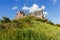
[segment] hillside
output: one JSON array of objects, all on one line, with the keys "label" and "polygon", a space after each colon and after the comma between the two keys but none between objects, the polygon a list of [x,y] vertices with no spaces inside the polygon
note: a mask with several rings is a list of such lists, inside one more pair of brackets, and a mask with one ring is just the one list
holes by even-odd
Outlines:
[{"label": "hillside", "polygon": [[29,16],[19,19],[12,20],[11,22],[4,23],[6,22],[3,23],[0,23],[0,40],[60,40],[60,28],[56,26],[54,26],[45,22],[42,20],[38,18],[36,18],[32,16]]}]

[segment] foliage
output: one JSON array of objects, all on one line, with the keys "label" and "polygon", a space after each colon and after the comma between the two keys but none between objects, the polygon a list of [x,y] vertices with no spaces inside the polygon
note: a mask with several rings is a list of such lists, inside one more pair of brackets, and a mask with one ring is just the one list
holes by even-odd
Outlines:
[{"label": "foliage", "polygon": [[50,21],[49,20],[48,24],[54,25],[54,23]]},{"label": "foliage", "polygon": [[56,24],[54,25],[60,27],[60,24]]},{"label": "foliage", "polygon": [[10,22],[10,19],[6,17],[3,16],[3,19],[1,20],[0,21],[1,22],[5,23]]},{"label": "foliage", "polygon": [[33,16],[29,16],[19,19],[15,20],[17,19],[13,20],[10,21],[12,22],[7,22],[7,21],[4,23],[0,23],[0,40],[60,40],[60,28],[56,26],[51,25],[48,23],[46,23],[46,20],[44,20],[37,18]]},{"label": "foliage", "polygon": [[55,24],[47,19],[44,19],[36,18],[36,21],[43,22],[47,23],[48,24],[53,25]]}]

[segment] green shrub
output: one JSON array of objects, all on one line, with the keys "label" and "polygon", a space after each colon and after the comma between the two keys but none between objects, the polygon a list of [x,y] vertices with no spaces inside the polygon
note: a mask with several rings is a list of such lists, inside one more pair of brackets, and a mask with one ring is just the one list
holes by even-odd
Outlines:
[{"label": "green shrub", "polygon": [[60,24],[56,24],[54,25],[60,27]]},{"label": "green shrub", "polygon": [[53,25],[54,25],[54,23],[50,21],[49,21],[46,23]]},{"label": "green shrub", "polygon": [[36,18],[36,21],[42,22],[46,22],[45,21],[44,19]]},{"label": "green shrub", "polygon": [[3,18],[0,22],[5,23],[10,22],[10,19],[6,17],[3,16]]},{"label": "green shrub", "polygon": [[[32,16],[30,17],[30,16],[27,16],[27,17],[21,18],[21,19],[13,20],[10,23],[9,21],[5,23],[5,22],[4,23],[0,23],[0,40],[60,40],[60,28],[56,26],[53,26],[53,24],[50,21],[47,22],[47,20],[43,20]],[[51,25],[49,25],[50,23]],[[47,23],[48,23],[48,24]]]}]

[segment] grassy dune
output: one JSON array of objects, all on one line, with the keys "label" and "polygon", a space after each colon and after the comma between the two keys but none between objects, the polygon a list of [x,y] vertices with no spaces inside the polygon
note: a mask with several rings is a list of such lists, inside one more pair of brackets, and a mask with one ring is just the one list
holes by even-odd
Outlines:
[{"label": "grassy dune", "polygon": [[30,17],[26,17],[21,19],[15,20],[11,21],[13,22],[4,23],[0,23],[0,40],[60,40],[60,28],[59,27],[48,24],[46,22],[42,22],[38,21],[33,17],[32,18]]}]

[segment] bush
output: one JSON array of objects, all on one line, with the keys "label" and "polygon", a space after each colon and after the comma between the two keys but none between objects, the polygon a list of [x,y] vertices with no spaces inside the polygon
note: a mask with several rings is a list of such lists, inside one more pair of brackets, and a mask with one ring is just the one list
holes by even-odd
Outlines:
[{"label": "bush", "polygon": [[60,27],[60,24],[56,24],[54,25]]},{"label": "bush", "polygon": [[2,18],[1,22],[4,23],[10,22],[10,19],[6,17],[3,16],[3,20]]},{"label": "bush", "polygon": [[36,21],[43,22],[45,22],[45,20],[38,18],[36,18]]},{"label": "bush", "polygon": [[54,25],[54,23],[50,21],[46,22],[51,25]]},{"label": "bush", "polygon": [[[5,23],[0,23],[0,40],[60,40],[60,28],[58,27],[53,26],[53,23],[50,21],[44,20],[31,16],[32,17],[28,16],[20,19],[14,20],[13,19],[10,23],[9,20],[7,23],[3,22]],[[45,22],[46,22],[46,23],[45,24]],[[48,23],[48,24],[47,25],[47,23]],[[49,25],[50,24],[52,25]]]}]

